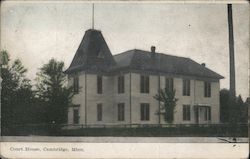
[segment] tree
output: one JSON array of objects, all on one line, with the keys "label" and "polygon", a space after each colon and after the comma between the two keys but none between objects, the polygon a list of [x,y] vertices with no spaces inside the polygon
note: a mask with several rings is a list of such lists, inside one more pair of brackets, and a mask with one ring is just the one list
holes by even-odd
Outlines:
[{"label": "tree", "polygon": [[248,109],[247,102],[244,102],[240,94],[237,99],[237,104],[239,108],[240,114],[239,122],[243,123],[247,123],[248,115]]},{"label": "tree", "polygon": [[0,53],[0,61],[1,69],[3,65],[4,66],[8,65],[9,59],[9,58],[8,54],[6,50],[2,50]]},{"label": "tree", "polygon": [[229,110],[230,112],[229,106],[229,102],[230,94],[229,90],[226,89],[222,89],[220,92],[220,118],[221,122],[228,122],[229,120]]},{"label": "tree", "polygon": [[237,97],[232,95],[229,90],[225,89],[222,89],[220,92],[220,116],[221,122],[228,123],[226,122],[232,123],[232,124],[241,122],[242,123],[246,123],[247,121],[247,105],[242,99],[241,95],[240,95]]},{"label": "tree", "polygon": [[19,124],[23,124],[28,123],[32,120],[28,114],[30,113],[32,100],[34,97],[33,90],[32,92],[30,81],[25,75],[28,69],[24,68],[24,67],[19,59],[15,60],[11,65],[10,62],[9,57],[7,51],[1,51],[0,54],[2,60],[1,67],[1,76],[3,80],[2,83],[2,91],[1,95],[2,113],[1,111],[2,118],[2,122],[3,134],[5,129],[11,129],[9,128],[14,126],[12,125]]},{"label": "tree", "polygon": [[[162,108],[165,112],[164,113],[164,118],[166,122],[171,123],[173,122],[174,118],[174,112],[176,104],[176,103],[178,100],[179,99],[175,98],[175,90],[171,91],[166,88],[164,89],[160,89],[156,95],[154,97],[156,100],[161,102],[161,110]],[[160,112],[159,113],[160,115]]]},{"label": "tree", "polygon": [[68,88],[66,85],[66,76],[63,72],[64,63],[62,62],[56,61],[55,59],[51,59],[48,63],[44,65],[40,68],[40,72],[37,75],[37,95],[39,99],[43,102],[46,108],[45,109],[46,123],[54,123],[59,124],[66,123],[67,119],[67,113],[68,107],[71,103],[71,102],[73,95],[72,87]]}]

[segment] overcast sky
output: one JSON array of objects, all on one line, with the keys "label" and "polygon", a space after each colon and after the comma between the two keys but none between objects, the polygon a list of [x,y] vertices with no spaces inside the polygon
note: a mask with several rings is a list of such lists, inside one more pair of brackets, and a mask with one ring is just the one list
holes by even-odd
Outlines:
[{"label": "overcast sky", "polygon": [[[155,45],[158,52],[179,56],[189,57],[199,63],[206,63],[207,67],[215,71],[225,77],[221,82],[221,88],[229,88],[229,63],[227,13],[227,4],[221,4],[151,4],[107,3],[99,3],[95,5],[95,28],[101,30],[106,41],[112,53],[115,54],[134,48],[150,50],[151,45]],[[6,49],[9,53],[12,59],[19,58],[28,69],[28,77],[34,79],[39,67],[48,62],[49,59],[54,58],[65,62],[66,67],[68,67],[79,45],[86,30],[91,28],[92,10],[92,4],[86,3],[36,3],[6,2],[2,2],[1,15],[1,49]],[[235,47],[236,77],[236,88],[237,94],[242,94],[245,99],[248,95],[248,73],[249,51],[249,15],[248,4],[234,4],[233,8]]]}]

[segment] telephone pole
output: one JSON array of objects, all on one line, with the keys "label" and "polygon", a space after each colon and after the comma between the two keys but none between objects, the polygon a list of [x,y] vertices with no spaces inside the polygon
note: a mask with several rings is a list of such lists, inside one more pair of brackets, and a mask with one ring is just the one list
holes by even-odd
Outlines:
[{"label": "telephone pole", "polygon": [[230,92],[233,97],[235,97],[236,93],[235,80],[235,67],[234,50],[234,42],[233,27],[233,23],[232,8],[232,4],[228,4],[227,6],[228,14],[228,23],[229,39],[229,54],[230,64],[229,62],[230,66]]}]

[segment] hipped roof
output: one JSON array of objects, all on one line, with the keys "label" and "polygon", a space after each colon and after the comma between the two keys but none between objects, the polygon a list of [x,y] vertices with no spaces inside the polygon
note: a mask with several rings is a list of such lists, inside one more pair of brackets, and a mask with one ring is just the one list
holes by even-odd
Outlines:
[{"label": "hipped roof", "polygon": [[174,56],[161,53],[154,53],[142,50],[134,49],[135,50],[130,50],[114,56],[114,58],[117,64],[115,69],[112,70],[119,70],[125,68],[133,70],[140,70],[154,72],[166,73],[173,74],[184,75],[195,76],[211,78],[220,79],[224,78],[224,77],[204,66],[196,62],[189,58]]},{"label": "hipped roof", "polygon": [[204,66],[203,66],[189,58],[174,56],[161,53],[155,53],[137,49],[126,51],[120,54],[112,56],[107,44],[102,34],[99,30],[90,29],[86,31],[84,36],[69,67],[65,72],[69,74],[72,73],[81,71],[100,72],[105,72],[110,73],[115,72],[126,69],[127,70],[148,71],[153,72],[175,74],[183,75],[196,76],[217,79],[222,79],[224,77]]}]

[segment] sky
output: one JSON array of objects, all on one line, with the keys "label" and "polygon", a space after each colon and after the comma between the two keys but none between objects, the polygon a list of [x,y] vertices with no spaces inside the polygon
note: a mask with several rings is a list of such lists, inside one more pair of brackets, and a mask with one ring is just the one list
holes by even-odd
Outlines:
[{"label": "sky", "polygon": [[[199,63],[206,63],[206,66],[225,77],[220,82],[221,88],[229,88],[229,62],[227,8],[227,4],[181,4],[159,3],[96,3],[95,8],[94,25],[95,29],[101,30],[104,37],[110,49],[112,54],[117,54],[130,49],[138,49],[149,50],[152,45],[156,46],[156,52],[179,56],[188,57]],[[52,58],[65,62],[65,69],[69,66],[86,30],[92,28],[92,4],[88,3],[72,2],[74,1],[61,3],[49,2],[44,3],[3,1],[1,5],[1,50],[5,49],[9,52],[11,60],[19,58],[28,70],[27,75],[30,79],[34,79],[39,69]],[[244,99],[249,96],[248,92],[249,84],[248,80],[249,56],[249,8],[248,4],[233,4],[233,12],[235,47],[236,85],[236,93],[242,95]]]}]

